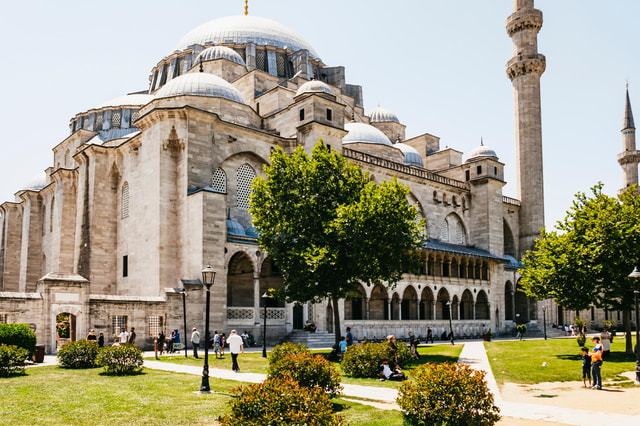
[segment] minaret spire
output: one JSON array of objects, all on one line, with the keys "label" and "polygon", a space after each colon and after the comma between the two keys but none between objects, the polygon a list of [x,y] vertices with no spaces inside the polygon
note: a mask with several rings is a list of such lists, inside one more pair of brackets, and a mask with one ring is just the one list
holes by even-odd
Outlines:
[{"label": "minaret spire", "polygon": [[506,29],[513,42],[513,58],[506,63],[507,74],[512,82],[514,93],[516,158],[518,195],[521,201],[520,216],[519,255],[533,248],[535,240],[540,234],[541,229],[544,225],[544,192],[541,120],[540,79],[546,67],[546,58],[537,51],[537,35],[541,28],[543,21],[542,12],[534,7],[534,0],[513,0],[514,12],[507,19]]},{"label": "minaret spire", "polygon": [[636,145],[635,126],[631,106],[628,87],[628,82],[626,85],[626,92],[622,134],[622,147],[623,151],[618,155],[618,161],[622,169],[623,175],[623,186],[620,191],[626,190],[629,186],[638,184],[638,166],[640,162],[640,152],[636,150]]},{"label": "minaret spire", "polygon": [[249,12],[248,11],[249,6],[248,5],[248,0],[245,0],[244,13],[245,16],[248,15]]}]

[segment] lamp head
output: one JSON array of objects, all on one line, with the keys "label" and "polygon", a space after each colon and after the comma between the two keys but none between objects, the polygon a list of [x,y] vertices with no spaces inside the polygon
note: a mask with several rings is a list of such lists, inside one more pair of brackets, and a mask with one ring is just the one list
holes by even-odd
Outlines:
[{"label": "lamp head", "polygon": [[214,284],[215,278],[216,273],[210,265],[207,265],[202,271],[202,277],[203,283],[206,287],[208,290]]}]

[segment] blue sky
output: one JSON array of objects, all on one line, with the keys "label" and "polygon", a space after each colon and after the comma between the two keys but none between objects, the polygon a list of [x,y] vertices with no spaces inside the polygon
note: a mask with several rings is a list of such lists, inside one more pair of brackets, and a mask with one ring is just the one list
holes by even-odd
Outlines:
[{"label": "blue sky", "polygon": [[[511,0],[408,0],[392,3],[380,0],[325,0],[319,3],[288,0],[250,1],[250,14],[271,18],[292,29],[313,46],[327,65],[345,65],[347,82],[363,86],[366,113],[379,105],[394,112],[407,127],[407,137],[428,133],[441,137],[441,145],[468,152],[484,140],[506,165],[505,195],[516,197],[512,86],[503,67],[512,55],[511,41],[505,30],[505,20],[513,8]],[[242,14],[244,0],[208,1],[123,1],[97,2],[70,0],[59,2],[37,0],[5,4],[0,20],[0,47],[5,56],[0,71],[3,88],[0,116],[0,202],[13,200],[13,194],[52,163],[52,148],[69,135],[68,121],[76,114],[122,94],[147,89],[149,72],[183,35],[201,23],[223,16]],[[628,79],[632,103],[640,115],[640,2],[629,0],[606,2],[594,0],[536,0],[535,5],[544,12],[544,24],[539,36],[539,51],[547,57],[547,70],[542,78],[543,144],[544,149],[546,224],[552,226],[563,217],[577,191],[586,191],[600,180],[605,184],[605,192],[615,195],[623,179],[615,156],[620,152],[625,83]]]}]

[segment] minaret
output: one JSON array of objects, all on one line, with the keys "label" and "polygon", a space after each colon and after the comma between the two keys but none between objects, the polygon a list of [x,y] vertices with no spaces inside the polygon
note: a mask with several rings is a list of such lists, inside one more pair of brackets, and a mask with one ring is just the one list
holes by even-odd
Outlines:
[{"label": "minaret", "polygon": [[618,155],[618,161],[623,171],[623,186],[620,191],[624,191],[630,186],[638,183],[638,165],[640,161],[640,153],[636,149],[635,127],[634,122],[627,85],[626,93],[625,108],[622,131],[622,147],[623,151]]},{"label": "minaret", "polygon": [[516,158],[518,197],[521,202],[520,217],[519,254],[523,255],[526,251],[533,248],[534,242],[544,224],[544,209],[543,166],[541,123],[540,77],[545,70],[546,63],[544,55],[539,54],[537,48],[537,35],[542,26],[542,12],[534,8],[534,0],[514,0],[514,13],[507,18],[506,29],[513,42],[513,57],[506,65],[507,74],[512,82],[514,90]]}]

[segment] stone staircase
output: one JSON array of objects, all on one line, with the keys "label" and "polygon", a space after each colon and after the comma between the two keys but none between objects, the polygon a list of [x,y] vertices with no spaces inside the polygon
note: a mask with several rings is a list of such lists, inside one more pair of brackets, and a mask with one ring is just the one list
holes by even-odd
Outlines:
[{"label": "stone staircase", "polygon": [[335,335],[332,333],[322,333],[318,332],[312,333],[302,330],[294,330],[283,340],[295,343],[302,343],[311,348],[331,348],[335,342]]}]

